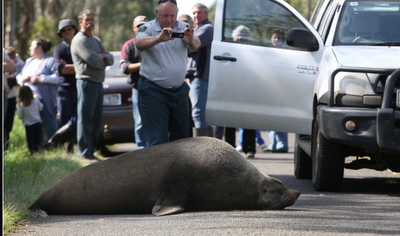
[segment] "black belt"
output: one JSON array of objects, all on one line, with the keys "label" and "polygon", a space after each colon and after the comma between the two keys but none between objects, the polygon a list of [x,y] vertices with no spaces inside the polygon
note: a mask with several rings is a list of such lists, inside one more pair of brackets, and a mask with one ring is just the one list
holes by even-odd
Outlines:
[{"label": "black belt", "polygon": [[183,85],[183,83],[180,87],[176,88],[165,88],[157,84],[143,76],[140,76],[140,79],[144,80],[142,81],[147,81],[154,84],[155,85],[159,87],[169,91],[171,92],[175,92],[179,90]]}]

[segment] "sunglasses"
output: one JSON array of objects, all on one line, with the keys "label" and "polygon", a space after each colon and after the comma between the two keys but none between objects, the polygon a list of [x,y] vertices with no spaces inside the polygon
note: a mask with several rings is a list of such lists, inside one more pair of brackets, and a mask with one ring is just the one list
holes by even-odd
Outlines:
[{"label": "sunglasses", "polygon": [[39,38],[36,38],[37,46],[42,46],[43,44],[43,39],[41,37],[37,37]]},{"label": "sunglasses", "polygon": [[74,29],[72,28],[63,28],[63,29],[59,31],[62,33],[63,33],[67,31],[71,31]]},{"label": "sunglasses", "polygon": [[162,3],[168,2],[168,1],[176,5],[177,5],[177,4],[176,0],[159,0],[158,4],[157,5],[161,4]]}]

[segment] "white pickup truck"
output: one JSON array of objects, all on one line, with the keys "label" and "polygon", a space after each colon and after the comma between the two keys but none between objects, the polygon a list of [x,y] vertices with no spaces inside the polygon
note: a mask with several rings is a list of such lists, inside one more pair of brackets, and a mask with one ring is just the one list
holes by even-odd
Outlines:
[{"label": "white pickup truck", "polygon": [[[382,171],[388,169],[400,173],[400,0],[322,0],[318,3],[310,22],[283,0],[217,0],[214,37],[212,46],[209,87],[206,116],[209,124],[223,126],[297,133],[294,157],[294,170],[296,178],[311,178],[315,189],[321,191],[340,191],[343,179],[344,168],[360,169],[369,168]],[[286,38],[283,46],[275,47],[271,42],[271,32],[277,28],[284,31]],[[244,40],[237,41],[233,36],[234,29],[241,25],[250,29]],[[346,161],[346,157],[358,157],[354,162]]]}]

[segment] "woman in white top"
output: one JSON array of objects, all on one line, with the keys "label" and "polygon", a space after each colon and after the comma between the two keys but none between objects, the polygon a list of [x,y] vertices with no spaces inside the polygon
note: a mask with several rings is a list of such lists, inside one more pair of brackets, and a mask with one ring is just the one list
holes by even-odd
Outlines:
[{"label": "woman in white top", "polygon": [[30,48],[30,53],[32,57],[27,59],[21,73],[17,74],[17,80],[20,85],[27,85],[32,89],[34,96],[42,102],[44,106],[40,114],[43,124],[43,128],[46,136],[46,140],[50,138],[58,129],[57,112],[58,112],[57,103],[57,95],[58,85],[60,81],[60,78],[54,57],[49,56],[47,53],[51,48],[52,44],[47,39],[37,38],[32,41]]}]

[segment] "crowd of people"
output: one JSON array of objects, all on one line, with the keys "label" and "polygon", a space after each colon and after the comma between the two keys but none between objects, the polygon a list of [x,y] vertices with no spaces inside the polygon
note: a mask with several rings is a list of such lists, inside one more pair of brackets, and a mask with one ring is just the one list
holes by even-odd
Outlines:
[{"label": "crowd of people", "polygon": [[[146,16],[140,15],[133,19],[132,28],[134,36],[123,44],[119,66],[122,72],[128,75],[128,82],[132,87],[132,113],[135,123],[134,136],[139,149],[193,136],[208,136],[222,139],[222,137],[239,151],[244,151],[249,158],[254,157],[257,142],[263,151],[280,152],[288,152],[287,133],[270,131],[269,135],[272,143],[267,146],[258,130],[240,129],[238,143],[236,143],[236,128],[228,127],[212,127],[206,123],[205,114],[207,100],[211,47],[214,29],[208,18],[208,7],[198,2],[192,7],[193,19],[188,15],[178,16],[178,8],[176,0],[160,0],[155,8],[156,18],[149,21]],[[31,41],[30,56],[24,63],[12,47],[3,49],[3,67],[6,74],[5,95],[5,145],[8,143],[16,108],[26,130],[26,137],[29,150],[31,154],[44,148],[56,147],[67,144],[67,152],[73,152],[73,144],[77,142],[77,155],[90,160],[98,160],[94,154],[100,133],[103,101],[103,82],[105,78],[105,68],[114,63],[114,58],[105,48],[99,38],[93,35],[95,17],[93,11],[85,10],[78,15],[78,28],[69,18],[59,21],[57,35],[63,40],[54,50],[54,57],[48,54],[53,44],[47,39],[39,37]],[[246,41],[251,37],[249,29],[245,26],[241,25],[232,32],[235,41]],[[283,31],[277,29],[271,33],[271,43],[279,47],[284,35]],[[18,83],[20,87],[18,97],[16,89]]]}]

